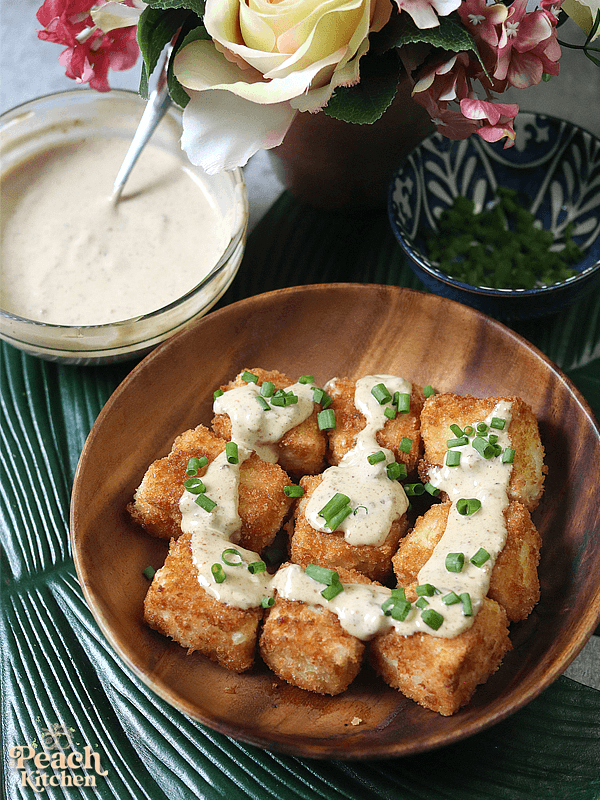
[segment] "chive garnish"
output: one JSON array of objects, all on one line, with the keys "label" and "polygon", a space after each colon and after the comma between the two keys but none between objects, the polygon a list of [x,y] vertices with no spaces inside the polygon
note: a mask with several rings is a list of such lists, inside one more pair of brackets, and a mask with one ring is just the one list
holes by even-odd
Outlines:
[{"label": "chive garnish", "polygon": [[468,444],[469,440],[466,436],[459,437],[447,440],[446,444],[449,449],[462,446]]},{"label": "chive garnish", "polygon": [[472,604],[469,592],[465,592],[460,594],[460,600],[462,604],[463,610],[463,614],[466,616],[472,616],[473,614]]},{"label": "chive garnish", "polygon": [[326,519],[338,513],[345,506],[349,504],[351,498],[341,493],[335,493],[332,497],[319,512],[318,514]]},{"label": "chive garnish", "polygon": [[380,405],[383,405],[390,402],[392,400],[392,396],[385,385],[386,384],[380,383],[372,387],[371,393]]},{"label": "chive garnish", "polygon": [[427,583],[425,584],[418,585],[415,587],[415,591],[418,596],[433,596],[436,591],[434,586]]},{"label": "chive garnish", "polygon": [[476,498],[459,498],[456,503],[457,512],[463,516],[467,516],[471,515],[475,513],[480,509],[481,505],[481,501]]},{"label": "chive garnish", "polygon": [[461,572],[463,568],[464,564],[464,554],[461,552],[457,552],[453,553],[447,553],[445,561],[446,570],[450,572],[457,573]]},{"label": "chive garnish", "polygon": [[143,574],[148,580],[152,580],[156,572],[156,571],[152,566],[148,566],[143,570]]},{"label": "chive garnish", "polygon": [[426,492],[432,496],[435,497],[439,496],[440,492],[440,489],[436,487],[432,484],[430,482],[426,482],[423,484]]},{"label": "chive garnish", "polygon": [[262,396],[260,395],[256,395],[255,398],[263,410],[267,411],[271,409],[270,408],[269,404],[266,399]]},{"label": "chive garnish", "polygon": [[446,465],[450,467],[455,467],[460,465],[461,455],[461,450],[449,450],[446,455]]},{"label": "chive garnish", "polygon": [[269,608],[273,606],[275,601],[273,596],[269,596],[268,597],[264,597],[261,602],[261,607],[264,608]]},{"label": "chive garnish", "polygon": [[495,450],[495,446],[491,444],[481,437],[477,436],[472,440],[472,444],[473,448],[477,450],[484,458],[489,459],[493,457],[496,453]]},{"label": "chive garnish", "polygon": [[436,393],[434,389],[431,385],[424,386],[422,391],[424,397],[427,398],[435,395],[435,393]]},{"label": "chive garnish", "polygon": [[238,464],[239,461],[238,446],[234,441],[227,441],[225,450],[227,462],[233,464]]},{"label": "chive garnish", "polygon": [[315,379],[313,375],[304,375],[299,377],[298,381],[300,384],[304,384],[315,383]]},{"label": "chive garnish", "polygon": [[339,582],[339,574],[334,570],[314,564],[309,564],[305,569],[305,573],[316,581],[330,586],[333,582]]},{"label": "chive garnish", "polygon": [[412,483],[410,484],[405,484],[404,489],[407,496],[419,496],[425,493],[425,486],[421,483]]},{"label": "chive garnish", "polygon": [[407,393],[399,393],[397,405],[399,412],[409,412],[410,408],[411,395]]},{"label": "chive garnish", "polygon": [[274,383],[269,381],[264,381],[260,388],[260,395],[263,397],[270,397],[274,394],[275,388]]},{"label": "chive garnish", "polygon": [[395,461],[390,463],[386,467],[386,471],[387,475],[390,480],[397,480],[406,477],[407,473],[407,468],[405,464],[401,464]]},{"label": "chive garnish", "polygon": [[462,429],[456,424],[454,423],[449,426],[450,430],[454,433],[455,436],[459,438],[464,436],[464,433]]},{"label": "chive garnish", "polygon": [[220,563],[214,563],[211,567],[211,571],[214,578],[217,583],[222,583],[226,579],[226,575],[224,569]]},{"label": "chive garnish", "polygon": [[490,423],[490,427],[495,428],[493,429],[503,430],[506,424],[506,420],[503,418],[493,417]]},{"label": "chive garnish", "polygon": [[250,371],[245,370],[242,374],[241,379],[247,383],[258,383],[258,376]]},{"label": "chive garnish", "polygon": [[499,438],[498,435],[494,434],[490,434],[488,437],[488,440],[490,444],[495,444],[497,443]]},{"label": "chive garnish", "polygon": [[479,422],[476,426],[476,430],[478,434],[485,434],[488,430],[488,426],[487,424],[483,422]]},{"label": "chive garnish", "polygon": [[398,411],[395,407],[391,406],[387,406],[384,410],[384,414],[387,419],[391,419],[392,420],[396,418]]},{"label": "chive garnish", "polygon": [[513,463],[515,454],[515,450],[511,448],[506,448],[502,454],[502,463]]},{"label": "chive garnish", "polygon": [[206,494],[202,493],[197,496],[195,500],[196,503],[209,513],[216,507],[217,503],[207,496]]},{"label": "chive garnish", "polygon": [[216,399],[224,394],[224,392],[222,389],[218,389],[213,392],[213,400],[217,400]]},{"label": "chive garnish", "polygon": [[238,566],[242,564],[243,560],[242,556],[240,552],[233,548],[225,548],[221,554],[221,559],[226,565],[231,566]]},{"label": "chive garnish", "polygon": [[261,572],[266,571],[266,563],[261,560],[253,562],[248,564],[248,569],[251,574],[256,574]]},{"label": "chive garnish", "polygon": [[362,505],[357,505],[359,506],[356,506],[353,512],[353,515],[356,516],[358,511],[361,509],[363,509],[366,515],[367,513],[368,515],[368,510],[366,506]]},{"label": "chive garnish", "polygon": [[319,387],[315,386],[311,386],[311,390],[313,391],[313,401],[316,403],[321,405],[323,410],[327,409],[331,404],[333,400],[327,392],[323,389]]},{"label": "chive garnish", "polygon": [[479,550],[471,557],[470,561],[475,567],[480,567],[484,564],[489,560],[490,556],[489,552],[483,548],[479,548]]},{"label": "chive garnish", "polygon": [[429,605],[429,601],[424,596],[420,596],[415,603],[415,606],[420,609],[425,609]]},{"label": "chive garnish", "polygon": [[299,497],[303,496],[304,492],[303,487],[295,485],[288,485],[284,487],[284,495],[288,497]]},{"label": "chive garnish", "polygon": [[203,493],[207,490],[203,482],[200,478],[193,477],[188,479],[184,481],[184,488],[191,493],[198,495]]},{"label": "chive garnish", "polygon": [[343,591],[344,587],[340,582],[333,582],[323,590],[319,593],[327,600],[331,600],[336,596]]},{"label": "chive garnish", "polygon": [[381,462],[385,460],[386,456],[382,450],[381,450],[371,454],[367,457],[369,464],[374,465]]},{"label": "chive garnish", "polygon": [[192,456],[188,461],[186,467],[186,474],[190,476],[196,476],[199,470],[208,464],[208,458],[204,456],[200,457]]},{"label": "chive garnish", "polygon": [[450,591],[450,592],[442,597],[442,602],[447,605],[452,605],[460,602],[460,598],[454,591]]},{"label": "chive garnish", "polygon": [[344,506],[338,513],[329,517],[326,521],[326,528],[327,526],[332,533],[337,530],[345,519],[352,513],[352,509],[348,506]]},{"label": "chive garnish", "polygon": [[399,445],[398,446],[398,450],[405,453],[409,453],[411,449],[413,444],[413,440],[407,437],[403,437]]},{"label": "chive garnish", "polygon": [[427,609],[422,612],[421,616],[423,620],[428,626],[434,630],[438,630],[443,623],[444,619],[442,615],[438,612],[433,609]]},{"label": "chive garnish", "polygon": [[471,436],[475,433],[473,426],[469,425],[466,425],[464,429],[464,434],[470,437]]},{"label": "chive garnish", "polygon": [[328,430],[335,429],[336,427],[335,413],[333,409],[328,408],[321,411],[317,413],[317,418],[318,426],[320,430]]}]

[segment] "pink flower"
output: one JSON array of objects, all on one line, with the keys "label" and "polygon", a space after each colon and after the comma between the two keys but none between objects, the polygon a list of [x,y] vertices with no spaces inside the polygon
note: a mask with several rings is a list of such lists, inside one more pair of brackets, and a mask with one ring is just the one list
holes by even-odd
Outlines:
[{"label": "pink flower", "polygon": [[488,142],[496,142],[506,136],[505,148],[513,146],[515,135],[513,127],[513,122],[518,112],[518,104],[504,104],[481,100],[474,98],[466,98],[460,101],[461,112],[467,119],[485,121],[476,131],[478,135]]},{"label": "pink flower", "polygon": [[559,13],[563,4],[563,0],[539,0],[539,4],[542,11],[548,15],[551,24],[556,25]]},{"label": "pink flower", "polygon": [[65,67],[67,77],[72,78],[81,83],[89,83],[92,88],[102,92],[109,91],[108,74],[109,68],[118,71],[133,67],[139,54],[135,26],[117,29],[105,33],[95,26],[90,13],[94,0],[46,0],[36,14],[38,20],[45,29],[38,31],[38,37],[43,40],[67,46],[59,57],[59,63]]},{"label": "pink flower", "polygon": [[443,136],[452,140],[460,140],[465,139],[477,131],[480,126],[479,121],[467,119],[461,112],[448,107],[448,103],[444,102],[436,102],[428,92],[422,92],[414,95],[415,101],[424,107],[438,131]]},{"label": "pink flower", "polygon": [[504,24],[506,37],[504,45],[499,47],[497,67],[494,73],[494,78],[501,80],[507,79],[511,85],[523,88],[540,82],[543,71],[542,61],[536,49],[540,43],[550,38],[554,31],[553,27],[546,13],[541,11],[535,11],[528,14],[526,10],[527,0],[515,0],[509,9],[507,18]]},{"label": "pink flower", "polygon": [[464,25],[476,40],[480,39],[495,48],[500,42],[499,32],[504,33],[503,29],[499,28],[506,19],[508,12],[507,7],[500,3],[488,6],[485,0],[464,0],[458,9],[458,13]]},{"label": "pink flower", "polygon": [[461,4],[462,0],[395,0],[400,11],[406,11],[412,18],[417,27],[422,29],[436,27],[439,25],[439,21],[438,16],[446,16],[458,9]]}]

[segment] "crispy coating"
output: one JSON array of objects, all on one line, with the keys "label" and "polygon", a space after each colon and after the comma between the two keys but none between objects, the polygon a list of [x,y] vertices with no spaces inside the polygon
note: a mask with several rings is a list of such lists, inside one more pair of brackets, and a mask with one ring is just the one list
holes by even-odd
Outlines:
[{"label": "crispy coating", "polygon": [[421,415],[421,432],[425,447],[423,460],[418,469],[423,481],[428,479],[429,466],[443,466],[447,450],[446,441],[455,436],[448,427],[455,422],[461,427],[482,421],[491,413],[498,402],[504,400],[512,403],[512,420],[508,431],[515,454],[508,490],[510,500],[520,501],[530,512],[536,508],[542,495],[546,468],[543,463],[544,451],[540,438],[537,421],[530,407],[518,397],[491,397],[483,399],[449,393],[434,395],[426,400]]},{"label": "crispy coating", "polygon": [[[296,479],[305,474],[316,474],[324,468],[327,442],[326,435],[319,428],[317,420],[318,407],[316,405],[310,417],[300,424],[284,434],[278,445],[278,462],[284,470]],[[259,376],[259,385],[266,381],[271,381],[277,389],[284,389],[292,385],[293,381],[285,375],[277,371],[268,371],[261,368],[254,368],[247,370]],[[221,437],[228,440],[231,436],[231,423],[228,415],[215,415],[212,421],[213,430]],[[224,391],[241,386],[245,384],[242,377],[244,370],[237,375],[235,379],[220,387]]]},{"label": "crispy coating", "polygon": [[192,558],[191,544],[191,534],[183,534],[176,540],[171,540],[169,551],[164,566],[156,572],[144,602],[144,617],[148,625],[187,648],[189,652],[198,651],[207,657],[230,670],[237,672],[247,671],[253,664],[258,633],[258,626],[263,614],[262,608],[244,610],[232,607],[211,597],[200,585]]},{"label": "crispy coating", "polygon": [[[420,414],[424,401],[421,387],[412,384],[410,411],[397,414],[396,418],[387,420],[384,427],[376,433],[376,439],[381,446],[393,451],[396,461],[406,464],[409,476],[416,473],[418,460],[422,454],[422,446],[420,430]],[[354,447],[358,433],[366,427],[366,418],[356,407],[354,401],[356,381],[348,378],[335,378],[327,384],[327,390],[333,401],[330,407],[334,409],[336,418],[336,428],[328,432],[329,442],[328,459],[331,464],[337,465],[346,453]],[[409,453],[405,453],[397,448],[404,437],[412,439],[413,443]]]},{"label": "crispy coating", "polygon": [[[211,463],[225,448],[226,442],[201,425],[193,430],[189,430],[177,437],[169,455],[152,463],[148,469],[128,508],[132,518],[153,535],[162,538],[177,538],[181,533],[181,512],[179,508],[179,501],[184,490],[183,484],[186,478],[185,470],[189,458],[206,456]],[[254,452],[240,467],[238,512],[241,519],[240,543],[248,549],[258,552],[271,543],[284,522],[292,501],[284,495],[284,487],[292,481],[280,466],[264,462]],[[205,473],[205,468],[198,473],[201,478]]]},{"label": "crispy coating", "polygon": [[401,636],[392,628],[374,638],[369,644],[369,658],[375,669],[388,684],[423,706],[447,717],[469,702],[478,685],[485,682],[498,668],[506,652],[512,649],[508,634],[506,613],[502,607],[494,601],[486,598],[470,629],[451,639],[436,637],[421,633],[416,633],[410,636]]},{"label": "crispy coating", "polygon": [[304,495],[295,508],[293,529],[290,541],[290,560],[304,567],[311,563],[334,569],[341,568],[358,571],[373,581],[384,581],[392,572],[391,559],[397,548],[400,540],[407,530],[408,524],[406,513],[393,522],[387,537],[382,545],[352,545],[345,542],[343,531],[325,532],[316,530],[306,521],[305,510],[309,497],[323,479],[322,475],[302,477],[300,483],[304,489]]},{"label": "crispy coating", "polygon": [[[488,595],[505,609],[510,622],[524,619],[530,614],[539,599],[540,591],[537,570],[540,555],[541,539],[527,510],[520,503],[510,502],[505,512],[507,531],[507,540],[504,548],[497,559],[491,574]],[[402,541],[392,560],[399,586],[407,586],[417,582],[418,572],[426,563],[445,530],[451,503],[447,502],[431,507],[425,514],[417,520],[414,527]]]},{"label": "crispy coating", "polygon": [[[286,682],[304,689],[322,694],[335,695],[344,691],[356,677],[362,665],[365,646],[361,640],[344,631],[335,614],[323,607],[308,605],[299,601],[290,601],[276,596],[275,604],[266,615],[259,641],[260,655],[271,670]],[[368,579],[357,573],[340,569],[338,573],[342,582],[371,583]]]}]

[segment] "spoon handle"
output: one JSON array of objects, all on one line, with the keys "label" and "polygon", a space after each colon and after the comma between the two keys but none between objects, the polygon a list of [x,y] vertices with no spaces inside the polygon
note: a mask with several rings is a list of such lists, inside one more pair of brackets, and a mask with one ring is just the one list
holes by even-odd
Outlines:
[{"label": "spoon handle", "polygon": [[155,87],[149,97],[144,111],[126,155],[114,182],[112,198],[113,203],[117,202],[135,164],[143,149],[151,137],[171,103],[167,82],[167,68],[169,52],[167,52]]}]

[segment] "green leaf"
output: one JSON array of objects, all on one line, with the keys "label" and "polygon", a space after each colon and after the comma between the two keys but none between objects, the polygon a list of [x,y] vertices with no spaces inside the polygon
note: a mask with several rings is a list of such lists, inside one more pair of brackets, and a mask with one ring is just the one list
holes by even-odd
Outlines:
[{"label": "green leaf", "polygon": [[202,18],[205,10],[205,0],[147,0],[147,4],[153,8],[160,9],[185,9],[190,10]]},{"label": "green leaf", "polygon": [[357,85],[349,87],[338,87],[323,112],[329,116],[349,123],[360,124],[370,124],[379,119],[392,102],[396,93],[400,72],[400,63],[396,53],[392,49],[382,55],[368,53],[360,60],[360,81]]},{"label": "green leaf", "polygon": [[451,17],[439,17],[439,26],[433,28],[419,29],[407,15],[403,14],[400,18],[401,22],[399,36],[395,45],[399,47],[411,43],[427,43],[435,47],[454,52],[471,51],[478,53],[474,39],[466,29],[456,20]]},{"label": "green leaf", "polygon": [[155,9],[149,6],[141,13],[137,28],[137,39],[144,62],[140,84],[140,93],[143,97],[147,97],[148,87],[148,76],[151,75],[166,44],[170,42],[192,12],[188,9]]}]

